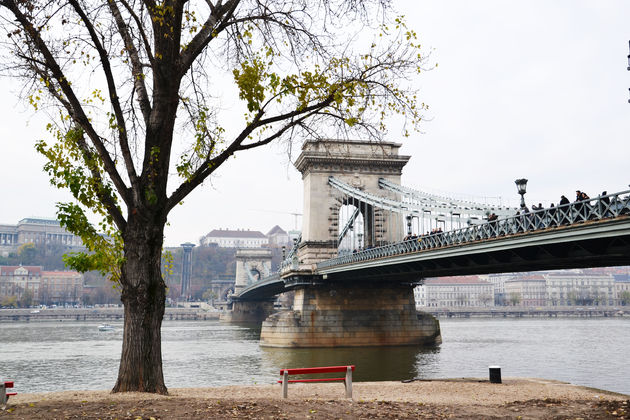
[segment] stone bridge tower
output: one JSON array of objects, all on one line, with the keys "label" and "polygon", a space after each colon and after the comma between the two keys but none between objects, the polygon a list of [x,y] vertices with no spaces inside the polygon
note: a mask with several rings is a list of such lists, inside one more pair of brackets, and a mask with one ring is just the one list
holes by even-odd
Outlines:
[{"label": "stone bridge tower", "polygon": [[[337,256],[338,238],[340,226],[339,209],[346,204],[343,194],[328,184],[330,175],[363,191],[395,200],[400,199],[395,194],[379,188],[378,183],[379,178],[384,178],[400,185],[401,170],[411,157],[398,155],[400,144],[389,142],[378,143],[362,141],[324,140],[312,140],[305,142],[294,166],[302,173],[304,188],[303,224],[302,239],[298,251],[300,269],[306,270],[313,269],[317,262]],[[365,247],[379,245],[395,232],[387,232],[389,226],[396,226],[399,230],[402,225],[402,216],[390,214],[366,205],[359,205],[359,209],[364,220],[362,233]],[[387,220],[390,216],[396,220]]]},{"label": "stone bridge tower", "polygon": [[269,248],[247,248],[236,250],[236,259],[235,282],[234,293],[238,293],[248,286],[264,277],[268,276],[271,272],[272,252]]}]

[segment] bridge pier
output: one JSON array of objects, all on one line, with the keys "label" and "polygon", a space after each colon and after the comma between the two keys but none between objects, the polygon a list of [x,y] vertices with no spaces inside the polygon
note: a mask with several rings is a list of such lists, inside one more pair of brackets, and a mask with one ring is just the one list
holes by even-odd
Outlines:
[{"label": "bridge pier", "polygon": [[221,314],[220,320],[225,322],[248,323],[255,323],[259,324],[265,320],[269,315],[273,313],[274,307],[273,308],[274,301],[234,301],[232,304],[232,310]]},{"label": "bridge pier", "polygon": [[348,347],[371,346],[428,345],[440,344],[441,340],[439,321],[431,315],[416,313],[412,286],[371,283],[359,287],[340,284],[326,284],[306,287],[296,290],[293,310],[274,313],[263,322],[260,341],[261,346],[278,347]]}]

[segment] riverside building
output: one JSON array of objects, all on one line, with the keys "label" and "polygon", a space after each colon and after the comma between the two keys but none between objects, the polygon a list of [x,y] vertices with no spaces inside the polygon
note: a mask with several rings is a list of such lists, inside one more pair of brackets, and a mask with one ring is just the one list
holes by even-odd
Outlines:
[{"label": "riverside building", "polygon": [[546,273],[545,276],[547,288],[547,304],[551,306],[592,305],[615,305],[615,285],[614,276],[600,269],[591,269],[589,270],[566,270]]},{"label": "riverside building", "polygon": [[510,305],[532,307],[537,307],[546,305],[547,295],[547,284],[544,276],[539,274],[531,274],[524,276],[518,277],[505,281],[504,286],[506,304]]},{"label": "riverside building", "polygon": [[15,297],[18,301],[22,299],[26,291],[30,292],[34,303],[48,304],[78,304],[83,294],[83,277],[80,273],[73,271],[44,271],[41,266],[0,266],[0,299],[7,297]]},{"label": "riverside building", "polygon": [[434,308],[439,307],[479,307],[494,306],[494,287],[491,283],[480,280],[478,276],[463,276],[459,277],[449,277],[431,278],[425,279],[424,284],[418,286],[413,290],[417,308],[428,307]]}]

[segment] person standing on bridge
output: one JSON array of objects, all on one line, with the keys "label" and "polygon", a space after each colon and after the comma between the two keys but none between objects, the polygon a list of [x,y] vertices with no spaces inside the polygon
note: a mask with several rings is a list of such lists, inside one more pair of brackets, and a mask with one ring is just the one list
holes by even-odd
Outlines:
[{"label": "person standing on bridge", "polygon": [[587,221],[587,216],[588,210],[590,207],[586,201],[590,200],[590,197],[585,193],[577,189],[576,194],[576,198],[575,202],[577,203],[575,207],[578,214],[582,217],[582,221]]},{"label": "person standing on bridge", "polygon": [[598,207],[600,216],[603,217],[609,217],[611,216],[610,205],[610,199],[607,195],[607,191],[603,191],[601,194],[601,197],[598,203]]},{"label": "person standing on bridge", "polygon": [[559,208],[560,219],[559,221],[560,225],[565,225],[569,223],[568,214],[570,210],[568,206],[570,202],[566,196],[562,195],[561,194],[561,199],[559,203],[560,210]]},{"label": "person standing on bridge", "polygon": [[549,226],[552,227],[553,227],[557,226],[556,213],[557,212],[555,207],[553,202],[552,204],[551,202],[549,209],[550,222]]}]

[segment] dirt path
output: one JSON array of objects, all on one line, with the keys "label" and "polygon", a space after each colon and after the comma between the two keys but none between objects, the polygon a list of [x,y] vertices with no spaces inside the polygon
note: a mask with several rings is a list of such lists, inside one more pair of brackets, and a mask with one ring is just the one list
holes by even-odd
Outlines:
[{"label": "dirt path", "polygon": [[352,400],[345,399],[343,385],[338,383],[310,384],[292,384],[289,388],[289,399],[282,399],[279,385],[242,386],[195,389],[172,389],[169,396],[146,395],[141,393],[113,394],[106,391],[84,391],[19,395],[11,400],[6,409],[0,411],[0,418],[15,419],[202,419],[397,419],[412,418],[423,419],[446,418],[477,419],[577,419],[629,419],[630,396],[575,386],[561,382],[535,379],[505,379],[503,384],[491,384],[486,381],[471,379],[455,380],[416,381],[411,383],[389,382],[354,383]]}]

